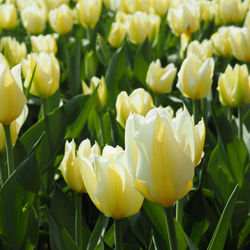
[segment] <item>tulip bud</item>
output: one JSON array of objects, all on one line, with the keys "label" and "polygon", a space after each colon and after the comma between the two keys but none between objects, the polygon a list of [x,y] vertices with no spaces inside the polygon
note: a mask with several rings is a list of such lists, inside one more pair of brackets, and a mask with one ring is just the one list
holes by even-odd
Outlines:
[{"label": "tulip bud", "polygon": [[169,25],[172,31],[175,35],[179,36],[184,33],[188,35],[192,34],[193,33],[197,30],[199,29],[200,23],[200,13],[198,4],[194,2],[186,2],[176,7],[178,8],[170,8],[168,12],[167,19]]},{"label": "tulip bud", "polygon": [[37,53],[45,52],[48,53],[52,53],[56,54],[57,50],[57,46],[55,38],[53,35],[47,34],[48,35],[31,36],[31,38],[32,52]]},{"label": "tulip bud", "polygon": [[197,56],[191,53],[187,57],[183,62],[180,70],[178,74],[178,79],[177,86],[183,95],[190,98],[194,99],[198,99],[206,97],[209,93],[211,88],[214,68],[214,61],[211,57],[203,61]]},{"label": "tulip bud", "polygon": [[119,22],[112,23],[112,24],[108,39],[109,42],[112,47],[117,48],[119,47],[124,39],[126,32],[125,28],[123,24]]},{"label": "tulip bud", "polygon": [[219,95],[220,101],[223,105],[226,105],[230,107],[240,107],[245,105],[246,104],[250,103],[250,78],[248,72],[247,66],[245,65],[240,66],[236,64],[233,69],[229,64],[227,67],[225,73],[221,74],[218,81],[218,85],[217,90],[219,91]]},{"label": "tulip bud", "polygon": [[135,6],[135,1],[133,0],[121,0],[120,7],[121,5],[121,10],[126,13],[128,14],[130,13],[134,13],[136,11]]},{"label": "tulip bud", "polygon": [[231,43],[232,51],[233,54],[238,60],[246,62],[250,62],[250,29],[249,29],[246,27],[241,28],[237,28],[235,27],[231,33],[229,39]]},{"label": "tulip bud", "polygon": [[70,143],[66,140],[65,148],[65,152],[64,157],[59,167],[59,169],[61,172],[63,176],[65,181],[69,187],[70,188],[75,191],[79,193],[81,193],[86,192],[86,191],[80,172],[78,161],[76,157],[75,149],[76,145],[73,139]]},{"label": "tulip bud", "polygon": [[5,56],[1,53],[0,54],[0,64],[6,64],[9,68],[9,64],[8,61]]},{"label": "tulip bud", "polygon": [[84,63],[84,72],[87,79],[90,79],[96,74],[98,65],[98,61],[97,56],[96,56],[94,51],[92,50],[85,54]]},{"label": "tulip bud", "polygon": [[92,77],[90,85],[90,87],[88,87],[88,86],[83,80],[82,85],[82,86],[84,94],[92,94],[97,86],[99,85],[97,92],[97,96],[96,107],[99,111],[103,108],[106,102],[107,94],[107,88],[106,83],[103,76],[101,79],[100,79],[96,77]]},{"label": "tulip bud", "polygon": [[127,16],[124,12],[120,11],[117,11],[115,18],[115,22],[124,23],[128,22],[127,21],[127,18],[128,14]]},{"label": "tulip bud", "polygon": [[150,0],[134,0],[135,6],[135,10],[137,11],[146,12],[144,13],[149,13],[150,11],[151,5]]},{"label": "tulip bud", "polygon": [[5,29],[8,30],[12,29],[16,26],[17,22],[17,13],[16,8],[14,4],[1,4],[0,7],[0,11],[1,21],[0,26]]},{"label": "tulip bud", "polygon": [[27,49],[25,43],[19,43],[15,38],[9,37],[3,37],[1,41],[3,48],[4,54],[8,61],[11,67],[16,65],[20,63],[22,59],[26,57],[27,53]]},{"label": "tulip bud", "polygon": [[247,14],[244,21],[244,27],[248,27],[246,28],[250,29],[250,9],[247,13]]},{"label": "tulip bud", "polygon": [[157,40],[160,27],[160,24],[161,20],[159,16],[153,14],[149,14],[148,17],[149,22],[148,33],[148,37],[150,42],[155,42],[153,41]]},{"label": "tulip bud", "polygon": [[206,22],[207,22],[211,21],[214,17],[216,12],[216,7],[214,3],[215,2],[205,0],[201,0],[200,3],[200,19]]},{"label": "tulip bud", "polygon": [[172,63],[168,65],[164,68],[161,67],[161,63],[159,59],[157,59],[156,62],[152,62],[149,67],[148,69],[146,78],[146,82],[152,90],[154,92],[160,94],[164,94],[169,93],[172,91],[172,87],[174,79],[176,75],[177,70],[174,65]]},{"label": "tulip bud", "polygon": [[219,28],[217,32],[212,35],[211,38],[213,45],[217,54],[221,55],[225,57],[228,57],[232,55],[232,49],[231,44],[229,39],[230,35],[233,31],[235,28],[231,26],[232,27],[223,27]]},{"label": "tulip bud", "polygon": [[101,212],[105,214],[105,216],[114,218],[115,219],[119,219],[136,214],[141,208],[143,201],[143,196],[137,191],[136,191],[132,185],[131,178],[128,169],[127,161],[125,156],[125,152],[118,146],[114,148],[110,146],[105,146],[103,150],[102,156],[94,155],[93,163],[85,157],[78,156],[78,160],[82,177],[84,181],[86,189],[92,201]]},{"label": "tulip bud", "polygon": [[54,31],[60,34],[66,34],[72,30],[74,22],[74,16],[73,12],[68,5],[64,4],[63,4],[58,7],[59,8],[54,9],[49,12],[49,22],[51,26]]},{"label": "tulip bud", "polygon": [[146,115],[148,111],[154,107],[153,100],[150,94],[143,89],[141,88],[137,88],[139,89],[135,89],[129,97],[125,91],[120,92],[120,93],[117,98],[116,103],[116,109],[117,115],[116,120],[120,123],[122,127],[125,127],[126,121],[130,113],[137,113],[144,116]]},{"label": "tulip bud", "polygon": [[166,12],[168,8],[169,2],[165,0],[152,0],[151,4],[154,9],[154,10],[156,14],[162,17]]},{"label": "tulip bud", "polygon": [[191,189],[193,184],[194,168],[201,160],[205,137],[205,128],[203,120],[196,125],[185,107],[177,112],[174,119],[166,108],[155,108],[148,112],[145,118],[137,114],[130,114],[126,124],[125,133],[125,151],[127,155],[129,170],[132,177],[132,181],[135,187],[145,198],[168,207],[173,205],[175,201],[182,199]]},{"label": "tulip bud", "polygon": [[24,8],[21,12],[21,19],[24,27],[29,33],[34,34],[38,34],[42,32],[45,28],[47,19],[47,9],[45,3],[41,2],[43,3],[41,6],[36,4],[33,4]]},{"label": "tulip bud", "polygon": [[10,70],[8,66],[5,64],[0,64],[0,123],[7,125],[18,118],[23,110],[24,106],[25,105],[27,101],[25,96],[23,93],[23,89],[21,79],[21,64],[17,65]]},{"label": "tulip bud", "polygon": [[80,20],[81,23],[83,27],[93,29],[98,21],[100,17],[102,6],[102,0],[79,0],[79,1],[76,6]]},{"label": "tulip bud", "polygon": [[44,0],[44,1],[46,4],[49,10],[54,9],[60,6],[60,5],[64,4],[68,5],[69,4],[69,0]]},{"label": "tulip bud", "polygon": [[188,56],[191,52],[192,53],[196,55],[203,61],[204,61],[208,58],[212,57],[213,49],[212,44],[213,43],[209,40],[204,39],[200,44],[197,40],[193,41],[188,45],[187,54]]},{"label": "tulip bud", "polygon": [[35,66],[36,66],[34,77],[31,85],[30,92],[33,95],[37,96],[41,98],[47,98],[52,95],[56,92],[59,86],[60,76],[60,72],[59,63],[53,53],[48,54],[44,52],[39,54],[33,53],[29,54],[27,59],[23,59],[22,64],[22,68],[25,79],[24,86],[27,88],[30,82]]},{"label": "tulip bud", "polygon": [[[22,112],[18,118],[10,123],[10,132],[12,145],[14,145],[16,141],[21,128],[23,125],[27,117],[28,113],[28,108],[25,104]],[[2,124],[0,124],[0,153],[4,151],[5,149],[5,138],[4,129]]]}]

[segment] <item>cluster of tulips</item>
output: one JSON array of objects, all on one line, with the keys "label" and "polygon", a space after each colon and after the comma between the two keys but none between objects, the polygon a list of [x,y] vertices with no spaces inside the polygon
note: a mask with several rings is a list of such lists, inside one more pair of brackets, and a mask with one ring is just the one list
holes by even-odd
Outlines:
[{"label": "cluster of tulips", "polygon": [[[197,185],[193,181],[195,173],[199,173],[199,190],[204,170],[197,170],[205,153],[206,127],[213,126],[209,131],[209,140],[216,141],[216,136],[224,154],[226,164],[230,161],[216,119],[215,110],[209,103],[214,102],[226,114],[229,121],[237,117],[237,133],[243,148],[249,151],[248,124],[243,122],[243,112],[249,118],[250,88],[249,66],[250,60],[250,1],[230,0],[80,0],[0,0],[0,184],[0,199],[20,167],[16,164],[22,143],[32,144],[27,152],[27,157],[35,150],[36,156],[41,153],[40,143],[45,133],[52,156],[45,167],[52,169],[52,174],[45,177],[48,188],[42,188],[42,176],[40,188],[41,202],[33,201],[34,206],[49,206],[46,200],[58,186],[65,188],[65,182],[70,191],[66,188],[65,197],[69,191],[76,194],[75,212],[76,216],[75,246],[84,250],[82,236],[82,215],[86,212],[81,206],[83,193],[87,193],[94,205],[106,216],[114,218],[114,242],[116,249],[122,249],[122,236],[119,220],[137,214],[146,200],[159,204],[166,208],[168,238],[167,248],[178,249],[175,228],[182,225],[183,211],[182,199]],[[51,130],[52,118],[58,110],[62,110],[77,100],[78,95],[89,98],[85,106],[79,105],[84,112],[73,118],[75,127],[81,124],[78,133],[73,132],[72,121],[65,128],[64,137],[56,148]],[[12,237],[0,216],[0,246],[21,249],[29,244],[23,236],[20,244],[11,242]],[[87,249],[103,244],[106,225],[100,230],[99,237],[92,237]],[[32,137],[43,121],[45,126],[36,144],[25,138]],[[151,249],[157,249],[157,237],[153,231],[153,237]],[[60,249],[57,237],[52,233],[54,248]],[[216,239],[210,242],[210,249],[216,249]],[[34,103],[39,106],[40,114],[34,113]],[[176,221],[173,220],[172,207],[176,207]],[[112,138],[105,141],[104,131]],[[227,230],[221,243],[223,247],[226,240]],[[110,121],[105,129],[105,119]],[[44,169],[40,166],[41,177]],[[122,136],[118,141],[114,136]],[[46,215],[49,222],[51,217]]]}]

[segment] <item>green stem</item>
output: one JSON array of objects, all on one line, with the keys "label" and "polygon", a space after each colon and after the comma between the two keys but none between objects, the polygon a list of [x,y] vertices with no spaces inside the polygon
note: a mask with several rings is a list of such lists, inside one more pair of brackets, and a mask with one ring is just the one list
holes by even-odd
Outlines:
[{"label": "green stem", "polygon": [[41,99],[42,105],[42,114],[44,119],[45,119],[48,113],[48,100],[46,99]]},{"label": "green stem", "polygon": [[242,110],[239,106],[238,109],[238,116],[239,122],[238,131],[238,135],[241,140],[243,139],[243,129],[242,114]]},{"label": "green stem", "polygon": [[231,108],[229,107],[227,107],[227,118],[230,122],[232,116],[231,112]]},{"label": "green stem", "polygon": [[115,237],[115,250],[121,250],[123,249],[122,244],[122,225],[121,220],[114,220]]},{"label": "green stem", "polygon": [[12,144],[11,140],[10,129],[10,125],[3,125],[4,128],[5,138],[6,153],[7,157],[7,176],[9,177],[13,172],[15,170],[14,165],[14,160]]},{"label": "green stem", "polygon": [[[1,167],[0,165],[0,187],[2,187],[7,179],[8,179],[7,169],[7,165],[4,164],[4,161]],[[1,154],[0,156],[1,158]]]},{"label": "green stem", "polygon": [[176,203],[176,219],[179,224],[182,225],[182,221],[183,209],[183,204],[182,200],[178,200]]},{"label": "green stem", "polygon": [[194,123],[196,124],[198,121],[198,104],[197,100],[192,99],[193,109],[193,115]]},{"label": "green stem", "polygon": [[81,248],[82,250],[82,227],[81,223],[82,219],[82,199],[81,194],[75,192],[75,241],[80,250]]},{"label": "green stem", "polygon": [[168,230],[169,242],[170,250],[178,250],[178,246],[177,241],[175,228],[173,215],[172,211],[172,207],[169,207],[164,210],[166,211],[167,225]]}]

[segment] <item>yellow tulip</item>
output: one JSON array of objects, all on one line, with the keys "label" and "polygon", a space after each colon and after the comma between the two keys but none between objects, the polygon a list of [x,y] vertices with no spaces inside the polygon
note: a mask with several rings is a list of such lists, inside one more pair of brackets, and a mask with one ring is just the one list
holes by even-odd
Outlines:
[{"label": "yellow tulip", "polygon": [[229,39],[231,43],[232,51],[233,54],[238,60],[246,62],[250,62],[250,29],[249,29],[246,27],[241,28],[237,28],[235,27],[231,33]]},{"label": "yellow tulip", "polygon": [[87,157],[78,156],[78,160],[82,177],[87,191],[92,201],[100,211],[107,216],[115,219],[119,219],[136,214],[141,208],[143,201],[143,196],[139,192],[134,189],[128,169],[127,161],[125,156],[125,152],[118,146],[114,148],[110,146],[105,146],[103,150],[102,156],[94,155],[92,163]]},{"label": "yellow tulip", "polygon": [[[25,105],[23,110],[19,117],[15,120],[10,123],[10,132],[12,145],[14,145],[16,141],[21,128],[23,125],[27,117],[28,113],[28,109],[27,105]],[[5,138],[4,129],[2,124],[0,124],[0,153],[4,151],[5,149]]]},{"label": "yellow tulip", "polygon": [[151,0],[151,4],[156,14],[162,17],[166,12],[168,8],[169,4],[169,2],[165,0]]},{"label": "yellow tulip", "polygon": [[247,13],[247,14],[244,21],[244,27],[248,27],[246,28],[250,29],[250,9]]},{"label": "yellow tulip", "polygon": [[102,0],[79,0],[79,1],[76,6],[79,18],[81,23],[83,27],[93,29],[98,21],[100,17],[102,6]]},{"label": "yellow tulip", "polygon": [[194,99],[198,99],[206,97],[209,93],[211,88],[214,68],[214,60],[211,58],[209,58],[204,61],[202,61],[199,57],[192,53],[191,52],[183,62],[180,70],[178,74],[178,79],[177,86],[183,95],[190,98]]},{"label": "yellow tulip", "polygon": [[44,1],[46,4],[49,10],[54,9],[60,6],[60,5],[64,4],[68,5],[69,4],[69,0],[44,0]]},{"label": "yellow tulip", "polygon": [[54,94],[57,90],[59,86],[60,76],[60,72],[59,63],[53,53],[48,54],[44,52],[39,54],[33,53],[29,54],[27,59],[23,59],[22,64],[22,69],[25,79],[24,85],[27,89],[29,83],[32,76],[33,71],[36,64],[36,69],[30,91],[31,94],[37,96],[41,98],[46,98]]},{"label": "yellow tulip", "polygon": [[57,46],[55,37],[53,35],[47,34],[48,35],[31,36],[31,38],[32,52],[37,53],[45,52],[48,53],[52,53],[56,54],[57,50]]},{"label": "yellow tulip", "polygon": [[0,64],[0,123],[5,124],[5,125],[9,124],[15,120],[20,116],[27,101],[25,96],[23,93],[23,89],[21,79],[21,64],[17,65],[10,70],[8,66],[5,64]]},{"label": "yellow tulip", "polygon": [[176,75],[177,70],[174,65],[173,63],[169,64],[164,68],[161,67],[161,63],[159,59],[157,59],[156,62],[152,62],[149,67],[147,72],[146,81],[146,82],[152,90],[154,92],[160,94],[164,94],[169,93],[172,91],[172,87],[174,79]]},{"label": "yellow tulip", "polygon": [[114,22],[112,24],[108,39],[109,42],[112,47],[117,48],[120,46],[125,36],[126,32],[125,28],[123,24],[119,22]]},{"label": "yellow tulip", "polygon": [[149,41],[153,43],[156,39],[157,40],[160,27],[160,24],[161,20],[159,16],[158,15],[150,14],[148,16],[149,21],[148,34]]},{"label": "yellow tulip", "polygon": [[1,4],[0,7],[0,11],[1,21],[0,26],[5,29],[8,30],[12,29],[16,26],[17,22],[17,13],[16,8],[14,4]]},{"label": "yellow tulip", "polygon": [[238,107],[243,106],[246,104],[250,103],[250,78],[248,72],[247,66],[245,64],[241,66],[237,64],[236,64],[233,69],[229,64],[227,67],[225,72],[219,76],[218,85],[217,90],[219,91],[219,95],[220,101],[223,105],[226,105],[230,107]]},{"label": "yellow tulip", "polygon": [[175,8],[169,8],[167,19],[169,25],[172,31],[175,35],[179,36],[184,33],[188,35],[192,34],[193,33],[199,29],[200,25],[200,14],[199,7],[198,3],[194,2],[184,2],[184,3]]},{"label": "yellow tulip", "polygon": [[63,4],[58,7],[54,9],[49,12],[49,21],[50,25],[54,31],[60,34],[66,34],[72,30],[74,22],[74,16],[73,12],[68,5],[64,4]]},{"label": "yellow tulip", "polygon": [[201,60],[205,61],[208,58],[212,57],[213,51],[212,41],[206,39],[201,42],[201,43],[195,40],[191,42],[188,46],[187,50],[187,54],[188,56],[191,52],[192,53],[198,56]]},{"label": "yellow tulip", "polygon": [[5,56],[1,53],[0,54],[0,64],[6,64],[9,68],[9,64],[8,61]]},{"label": "yellow tulip", "polygon": [[65,147],[65,152],[64,157],[59,167],[59,169],[61,172],[63,176],[65,181],[69,187],[70,188],[75,191],[79,193],[81,193],[86,192],[86,191],[80,172],[80,170],[78,162],[76,155],[76,151],[75,147],[76,147],[74,140],[73,139],[70,143],[66,140]]},{"label": "yellow tulip", "polygon": [[99,85],[97,92],[97,96],[96,107],[99,112],[104,106],[106,102],[107,94],[107,88],[106,83],[104,77],[100,77],[102,78],[100,79],[96,77],[92,77],[90,83],[90,88],[83,80],[82,83],[82,87],[84,94],[92,94],[97,86]]},{"label": "yellow tulip", "polygon": [[136,11],[135,6],[135,1],[133,0],[120,0],[120,7],[122,11],[128,14],[130,13],[134,13]]},{"label": "yellow tulip", "polygon": [[177,112],[176,117],[172,118],[172,114],[165,108],[154,108],[144,117],[137,114],[130,114],[126,124],[125,133],[125,149],[127,156],[130,173],[135,187],[144,197],[154,202],[159,203],[167,207],[172,206],[174,202],[183,198],[191,189],[193,184],[194,168],[201,160],[205,136],[205,128],[203,120],[195,126],[192,118],[185,107]]},{"label": "yellow tulip", "polygon": [[200,19],[206,22],[207,22],[211,21],[214,17],[216,13],[217,9],[215,4],[214,3],[214,2],[206,0],[201,0],[200,3]]},{"label": "yellow tulip", "polygon": [[120,93],[117,98],[116,103],[116,110],[117,114],[116,119],[121,125],[123,127],[125,127],[126,121],[130,113],[137,113],[144,116],[146,115],[148,111],[154,107],[153,100],[150,94],[143,89],[141,88],[137,88],[139,89],[136,89],[128,96],[126,92],[124,91],[120,92]]},{"label": "yellow tulip", "polygon": [[150,12],[151,5],[150,1],[152,0],[134,0],[135,7],[135,11],[140,11],[148,13]]},{"label": "yellow tulip", "polygon": [[27,49],[25,44],[24,42],[20,43],[14,38],[10,37],[3,37],[1,41],[5,57],[6,57],[8,61],[10,66],[12,67],[20,63],[22,59],[26,57],[27,53]]}]

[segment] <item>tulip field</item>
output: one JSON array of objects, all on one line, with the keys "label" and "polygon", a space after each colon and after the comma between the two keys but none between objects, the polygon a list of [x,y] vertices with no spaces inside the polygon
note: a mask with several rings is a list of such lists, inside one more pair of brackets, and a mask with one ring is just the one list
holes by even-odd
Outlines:
[{"label": "tulip field", "polygon": [[26,0],[0,0],[0,250],[109,250],[169,250],[246,250],[250,248],[250,0]]}]

